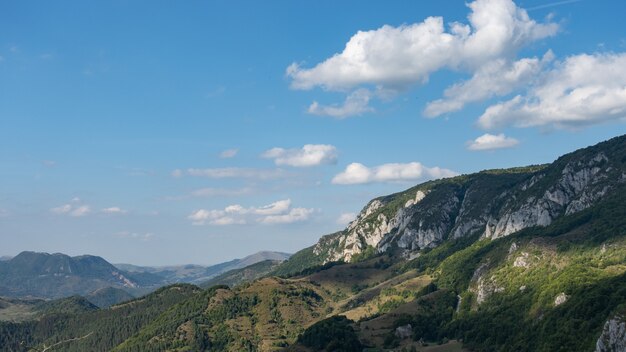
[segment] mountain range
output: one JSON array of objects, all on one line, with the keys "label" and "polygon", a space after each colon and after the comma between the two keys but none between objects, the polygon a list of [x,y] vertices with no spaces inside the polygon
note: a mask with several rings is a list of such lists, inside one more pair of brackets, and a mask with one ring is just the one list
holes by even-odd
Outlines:
[{"label": "mountain range", "polygon": [[241,269],[265,260],[282,261],[287,260],[291,255],[287,253],[267,251],[261,251],[240,259],[236,259],[210,266],[189,265],[154,267],[138,266],[127,264],[115,264],[116,267],[131,273],[146,273],[155,275],[162,278],[163,282],[172,283],[182,282],[189,283],[200,284],[221,274],[231,270]]},{"label": "mountain range", "polygon": [[344,230],[321,237],[318,242],[277,265],[270,263],[270,273],[246,276],[242,271],[231,271],[228,275],[237,285],[219,285],[206,288],[181,283],[167,286],[138,299],[103,309],[88,306],[78,299],[50,305],[44,314],[26,321],[0,323],[0,346],[12,351],[38,350],[54,344],[67,351],[401,351],[625,351],[626,343],[626,135],[561,156],[551,164],[486,171],[423,183],[398,193],[373,199]]},{"label": "mountain range", "polygon": [[285,253],[264,251],[242,258],[211,266],[189,265],[162,267],[143,267],[124,264],[113,265],[101,257],[88,255],[72,257],[59,253],[54,254],[30,252],[23,252],[8,260],[0,262],[0,297],[53,299],[77,295],[85,296],[98,306],[105,306],[147,293],[159,287],[174,283],[183,282],[200,284],[227,271],[239,269],[265,260],[284,261],[290,256]]}]

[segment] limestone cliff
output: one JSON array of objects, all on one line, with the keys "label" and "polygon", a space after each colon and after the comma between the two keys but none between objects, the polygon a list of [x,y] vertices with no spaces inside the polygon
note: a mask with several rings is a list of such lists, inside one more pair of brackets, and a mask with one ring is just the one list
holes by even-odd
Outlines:
[{"label": "limestone cliff", "polygon": [[374,199],[367,204],[352,223],[344,230],[321,239],[314,248],[314,254],[324,254],[325,262],[341,260],[348,261],[369,246],[374,247],[381,252],[394,249],[401,251],[406,257],[411,257],[422,249],[435,247],[450,238],[457,238],[470,235],[493,239],[500,238],[532,226],[547,226],[559,217],[586,209],[610,193],[615,186],[626,181],[626,168],[623,161],[626,148],[626,136],[622,136],[566,155],[551,164],[503,170],[491,170],[423,183],[400,193]]}]

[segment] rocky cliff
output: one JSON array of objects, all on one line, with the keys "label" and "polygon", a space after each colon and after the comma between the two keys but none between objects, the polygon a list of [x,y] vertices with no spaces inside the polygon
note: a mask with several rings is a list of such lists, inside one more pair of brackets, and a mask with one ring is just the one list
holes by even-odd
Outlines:
[{"label": "rocky cliff", "polygon": [[605,323],[602,333],[596,344],[596,352],[613,352],[626,351],[626,322],[623,315],[616,315]]},{"label": "rocky cliff", "polygon": [[473,235],[493,239],[500,238],[532,226],[547,226],[560,217],[578,212],[589,207],[610,193],[617,185],[626,182],[626,136],[620,136],[594,146],[579,150],[561,157],[551,164],[501,170],[492,170],[423,183],[403,192],[371,200],[353,222],[343,231],[323,237],[314,247],[314,254],[323,256],[325,262],[341,260],[350,261],[352,257],[371,246],[379,251],[398,250],[407,258],[415,256],[421,249],[436,247],[447,239]]}]

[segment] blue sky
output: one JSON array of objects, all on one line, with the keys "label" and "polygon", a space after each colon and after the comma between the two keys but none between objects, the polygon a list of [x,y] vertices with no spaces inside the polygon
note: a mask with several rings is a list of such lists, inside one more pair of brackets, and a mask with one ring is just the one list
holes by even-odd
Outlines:
[{"label": "blue sky", "polygon": [[310,245],[322,235],[338,230],[373,197],[399,191],[425,180],[488,169],[550,162],[565,153],[626,132],[626,33],[623,21],[626,3],[619,1],[538,1],[479,0],[474,2],[372,1],[267,2],[215,1],[157,2],[153,1],[61,2],[7,1],[0,3],[0,166],[0,254],[14,255],[24,250],[100,255],[113,262],[159,265],[187,263],[212,264],[266,249],[293,252]]}]

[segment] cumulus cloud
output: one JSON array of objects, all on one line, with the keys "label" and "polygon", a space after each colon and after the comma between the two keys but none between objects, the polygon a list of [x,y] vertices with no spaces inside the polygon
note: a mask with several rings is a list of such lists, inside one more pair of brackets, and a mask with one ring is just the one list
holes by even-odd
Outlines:
[{"label": "cumulus cloud", "polygon": [[343,213],[337,218],[336,223],[343,226],[347,225],[351,222],[356,219],[356,213],[355,213],[349,212],[351,213]]},{"label": "cumulus cloud", "polygon": [[436,167],[429,168],[424,166],[418,162],[413,162],[409,163],[393,163],[385,164],[371,168],[359,163],[352,163],[348,165],[344,171],[335,176],[332,180],[332,184],[361,184],[377,182],[395,182],[434,179],[454,176],[458,174],[453,171]]},{"label": "cumulus cloud", "polygon": [[477,122],[481,128],[490,129],[511,125],[518,127],[549,126],[558,128],[565,127],[576,127],[626,118],[626,53],[608,54],[584,54],[572,56],[556,64],[553,69],[545,73],[539,82],[531,87],[525,95],[518,95],[511,99],[488,107]]},{"label": "cumulus cloud", "polygon": [[283,178],[288,175],[283,169],[267,169],[245,168],[232,167],[230,168],[208,168],[204,169],[194,168],[190,168],[185,170],[177,169],[171,172],[172,177],[179,178],[184,176],[205,177],[215,179],[237,178],[252,179],[258,179],[262,180]]},{"label": "cumulus cloud", "polygon": [[127,211],[122,209],[119,207],[109,207],[101,210],[102,213],[107,214],[123,214],[127,213]]},{"label": "cumulus cloud", "polygon": [[424,111],[424,115],[428,117],[435,117],[447,113],[461,110],[466,104],[480,101],[497,96],[503,96],[529,83],[539,75],[544,64],[552,60],[553,55],[550,50],[542,60],[535,58],[526,58],[513,62],[503,59],[497,59],[484,65],[477,70],[469,80],[455,84],[444,91],[444,98],[429,102]]},{"label": "cumulus cloud", "polygon": [[307,220],[315,211],[314,209],[298,208],[291,208],[291,199],[285,199],[260,207],[244,207],[238,204],[228,206],[223,209],[210,210],[204,209],[197,210],[191,213],[188,217],[194,225],[202,225],[206,224],[215,225],[222,225],[245,224],[251,222],[256,222],[266,224],[279,224],[299,222]]},{"label": "cumulus cloud", "polygon": [[50,209],[51,212],[57,214],[65,214],[69,213],[72,209],[72,205],[68,204],[66,204],[56,207]]},{"label": "cumulus cloud", "polygon": [[347,96],[343,104],[339,106],[335,105],[322,105],[315,101],[308,108],[308,113],[321,116],[328,116],[340,119],[352,116],[358,116],[368,112],[374,111],[374,109],[369,106],[369,102],[372,96],[371,92],[367,89],[358,89]]},{"label": "cumulus cloud", "polygon": [[76,217],[81,217],[86,215],[90,213],[92,211],[91,210],[90,206],[86,205],[83,205],[79,206],[69,212],[70,215]]},{"label": "cumulus cloud", "polygon": [[76,197],[71,200],[71,202],[57,207],[51,208],[50,211],[55,214],[62,215],[68,215],[74,217],[81,217],[87,215],[91,212],[91,207],[88,205],[81,204],[81,200]]},{"label": "cumulus cloud", "polygon": [[231,149],[229,149],[222,151],[219,155],[219,157],[224,159],[228,158],[232,158],[236,156],[239,150],[235,148]]},{"label": "cumulus cloud", "polygon": [[510,148],[519,144],[519,141],[511,137],[507,137],[503,134],[493,135],[487,133],[477,138],[473,141],[468,142],[468,150],[478,151],[499,149]]},{"label": "cumulus cloud", "polygon": [[314,209],[298,208],[292,208],[288,213],[279,215],[270,215],[262,218],[258,221],[265,224],[285,224],[304,221],[308,220],[309,218],[315,211]]},{"label": "cumulus cloud", "polygon": [[296,167],[304,167],[317,166],[323,164],[333,164],[337,162],[337,151],[335,147],[331,145],[313,144],[308,144],[299,149],[272,148],[264,152],[261,157],[269,159],[273,159],[276,165],[286,165]]},{"label": "cumulus cloud", "polygon": [[291,88],[307,90],[318,86],[328,90],[346,91],[362,85],[375,85],[393,89],[402,89],[414,84],[426,82],[431,73],[444,68],[473,70],[494,59],[513,56],[520,48],[534,41],[554,35],[558,29],[558,25],[553,23],[538,23],[530,18],[525,10],[518,7],[510,0],[478,0],[468,4],[470,11],[468,18],[469,24],[454,23],[446,30],[443,17],[428,17],[423,22],[396,27],[387,25],[375,30],[357,32],[347,43],[343,51],[310,68],[305,68],[295,62],[287,68],[286,74],[292,79]]}]

